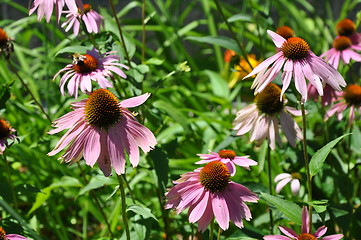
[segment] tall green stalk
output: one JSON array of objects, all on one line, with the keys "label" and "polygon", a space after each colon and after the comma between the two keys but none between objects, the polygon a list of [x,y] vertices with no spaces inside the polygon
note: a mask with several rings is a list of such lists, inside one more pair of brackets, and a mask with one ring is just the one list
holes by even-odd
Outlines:
[{"label": "tall green stalk", "polygon": [[[305,101],[301,100],[301,108],[302,116],[303,130],[302,128],[303,136],[303,151],[305,163],[307,179],[308,199],[308,203],[312,202],[312,181],[309,166],[309,160],[307,150],[307,145],[306,126],[306,115],[305,111],[304,102]],[[312,207],[313,206],[309,205],[309,220],[310,218],[309,226],[311,230],[312,228]]]},{"label": "tall green stalk", "polygon": [[[271,149],[269,145],[268,146],[267,151],[267,155],[268,173],[269,190],[269,194],[272,195],[273,195],[272,177],[271,170]],[[273,217],[273,213],[271,208],[269,208],[270,227],[270,232],[271,236],[273,233],[273,228],[274,224]]]},{"label": "tall green stalk", "polygon": [[126,197],[124,189],[124,181],[121,175],[117,175],[118,180],[119,184],[119,188],[121,195],[122,212],[122,216],[125,228],[126,234],[126,239],[129,240],[130,240],[130,232],[129,227],[127,214],[126,209]]},{"label": "tall green stalk", "polygon": [[5,162],[6,172],[7,170],[9,184],[11,189],[13,199],[15,207],[15,209],[18,209],[18,206],[17,199],[13,183],[11,179],[11,175],[9,163],[6,156],[5,151],[3,154],[3,158]]}]

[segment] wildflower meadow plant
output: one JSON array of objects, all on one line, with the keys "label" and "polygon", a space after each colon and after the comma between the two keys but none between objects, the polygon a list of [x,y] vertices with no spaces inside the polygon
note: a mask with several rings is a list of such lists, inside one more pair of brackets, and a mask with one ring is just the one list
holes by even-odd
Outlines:
[{"label": "wildflower meadow plant", "polygon": [[112,52],[108,52],[100,55],[99,51],[94,48],[92,50],[88,50],[84,55],[77,53],[73,55],[73,63],[66,66],[58,72],[54,76],[53,80],[61,73],[65,72],[60,81],[60,91],[64,96],[64,88],[67,81],[68,81],[67,87],[69,95],[72,96],[78,97],[78,89],[80,88],[83,93],[88,93],[92,91],[92,80],[98,83],[100,87],[104,88],[113,87],[113,84],[106,78],[108,77],[113,78],[113,72],[122,77],[122,78],[126,78],[126,75],[120,67],[127,69],[129,68],[125,65],[118,62],[120,58],[116,55],[111,55]]},{"label": "wildflower meadow plant", "polygon": [[[357,1],[273,1],[244,1],[240,4],[232,4],[228,1],[164,0],[151,1],[41,0],[18,1],[2,0],[0,8],[0,240],[66,240],[73,239],[102,240],[194,239],[339,240],[359,240],[361,226],[360,206],[361,102],[361,50],[360,17]],[[300,232],[294,231],[298,225],[302,226]]]},{"label": "wildflower meadow plant", "polygon": [[244,225],[242,219],[249,221],[252,217],[251,213],[245,202],[258,202],[258,197],[247,188],[240,184],[230,181],[230,173],[226,165],[221,161],[216,160],[208,163],[203,167],[182,175],[180,179],[174,182],[175,186],[170,189],[166,194],[167,201],[165,208],[171,208],[175,210],[179,213],[189,207],[189,223],[198,222],[198,229],[203,233],[214,218],[219,225],[221,229],[226,230],[229,228],[229,221],[232,221],[238,227],[243,229]]},{"label": "wildflower meadow plant", "polygon": [[255,103],[249,105],[239,110],[236,117],[233,122],[233,129],[236,130],[236,135],[243,135],[248,132],[250,132],[250,141],[254,141],[258,144],[260,144],[266,139],[268,139],[270,148],[274,150],[276,145],[276,141],[281,145],[281,139],[279,133],[279,126],[281,123],[281,127],[291,146],[296,146],[296,141],[302,138],[302,134],[300,129],[295,121],[289,114],[290,113],[296,116],[300,116],[301,112],[294,108],[285,105],[286,101],[284,97],[280,100],[281,90],[278,86],[271,82],[262,92],[257,94],[255,98]]},{"label": "wildflower meadow plant", "polygon": [[110,176],[112,167],[118,175],[125,173],[125,151],[128,155],[133,167],[137,166],[139,162],[139,146],[144,152],[148,152],[156,145],[156,140],[152,132],[147,128],[140,124],[128,109],[143,104],[151,94],[146,94],[128,99],[119,102],[115,95],[109,91],[104,89],[99,89],[92,92],[87,99],[72,104],[73,111],[54,121],[54,125],[56,129],[50,131],[49,134],[55,134],[65,129],[69,129],[67,133],[61,138],[53,150],[48,155],[53,156],[70,144],[62,158],[66,163],[73,163],[79,160],[83,157],[88,165],[93,166],[97,163],[105,176]]},{"label": "wildflower meadow plant", "polygon": [[257,165],[257,162],[251,159],[249,159],[249,156],[236,156],[236,155],[235,151],[223,149],[225,150],[221,150],[217,153],[213,152],[210,151],[210,154],[197,154],[202,160],[195,163],[198,164],[204,164],[213,161],[220,161],[224,163],[227,167],[228,168],[231,175],[232,177],[236,172],[236,165],[240,166],[248,170],[250,170],[250,166],[254,166]]},{"label": "wildflower meadow plant", "polygon": [[[276,54],[265,60],[260,64],[250,73],[243,78],[247,78],[255,74],[258,74],[253,83],[252,87],[255,87],[255,93],[261,92],[269,83],[273,81],[283,68],[282,80],[283,84],[282,88],[281,97],[289,86],[292,77],[293,77],[297,91],[301,94],[303,102],[307,100],[307,87],[305,79],[307,79],[316,88],[320,95],[323,95],[323,89],[321,80],[328,84],[338,91],[341,91],[341,86],[345,86],[346,82],[337,70],[325,63],[322,59],[318,57],[310,50],[310,46],[304,39],[297,37],[293,37],[286,39],[269,29],[267,32],[273,41],[278,50]],[[271,64],[272,66],[268,69]]]}]

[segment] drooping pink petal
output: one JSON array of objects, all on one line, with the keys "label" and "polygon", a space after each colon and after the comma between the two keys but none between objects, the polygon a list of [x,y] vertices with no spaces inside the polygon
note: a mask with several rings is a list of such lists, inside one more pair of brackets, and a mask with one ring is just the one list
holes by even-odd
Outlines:
[{"label": "drooping pink petal", "polygon": [[291,240],[291,239],[285,236],[281,235],[267,235],[262,238],[265,240]]},{"label": "drooping pink petal", "polygon": [[212,207],[215,218],[219,225],[221,229],[225,230],[229,228],[229,220],[230,220],[229,216],[229,212],[227,204],[221,193],[217,192],[215,193],[213,193],[212,202]]},{"label": "drooping pink petal", "polygon": [[297,179],[293,179],[291,182],[291,190],[293,194],[293,195],[297,195],[300,189],[300,181]]},{"label": "drooping pink petal", "polygon": [[292,177],[291,176],[291,175],[287,173],[282,173],[280,174],[279,174],[275,177],[274,182],[278,182],[282,180],[283,179]]},{"label": "drooping pink petal", "polygon": [[284,179],[283,179],[279,182],[278,183],[276,186],[276,193],[279,193],[284,187],[284,186],[292,180],[292,178],[286,178]]}]

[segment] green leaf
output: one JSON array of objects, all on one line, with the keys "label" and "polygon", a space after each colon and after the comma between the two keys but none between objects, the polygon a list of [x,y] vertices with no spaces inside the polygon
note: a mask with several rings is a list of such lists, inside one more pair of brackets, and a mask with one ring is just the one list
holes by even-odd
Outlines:
[{"label": "green leaf", "polygon": [[151,58],[147,60],[146,59],[145,64],[150,65],[162,65],[164,61],[164,60],[157,58]]},{"label": "green leaf", "polygon": [[319,213],[321,213],[327,210],[327,206],[328,200],[320,200],[318,201],[314,201],[307,203],[310,205]]},{"label": "green leaf", "polygon": [[333,140],[326,145],[322,148],[317,151],[313,156],[310,161],[309,167],[311,176],[314,176],[322,169],[324,161],[326,160],[326,158],[331,151],[334,146],[343,138],[348,135],[350,134],[348,133]]},{"label": "green leaf", "polygon": [[79,191],[78,196],[80,196],[94,189],[96,189],[102,187],[106,185],[114,184],[118,184],[116,180],[112,178],[106,177],[103,175],[98,175],[94,177],[93,177],[87,185]]},{"label": "green leaf", "polygon": [[13,83],[12,81],[10,84],[3,85],[1,89],[0,90],[0,109],[6,108],[5,107],[5,105],[7,101],[10,97],[10,88]]},{"label": "green leaf", "polygon": [[50,197],[51,193],[51,192],[54,188],[65,187],[80,187],[82,186],[78,179],[72,177],[66,176],[64,176],[58,181],[43,189],[37,194],[36,199],[31,209],[29,210],[28,215],[35,211],[37,209]]},{"label": "green leaf", "polygon": [[301,217],[302,213],[302,209],[296,204],[292,202],[279,198],[280,197],[270,195],[265,193],[261,193],[261,197],[267,201],[267,202],[272,204],[287,217],[292,221],[296,223],[301,225],[302,223]]},{"label": "green leaf", "polygon": [[66,47],[57,52],[54,57],[55,57],[60,54],[63,53],[70,53],[72,54],[77,53],[84,54],[87,50],[91,50],[91,47],[87,46],[68,46],[70,47]]},{"label": "green leaf", "polygon": [[230,92],[226,80],[221,77],[221,75],[215,72],[208,70],[206,70],[202,72],[205,73],[209,78],[211,82],[211,85],[213,94],[220,97],[227,98],[230,96]]},{"label": "green leaf", "polygon": [[252,16],[247,14],[239,13],[240,14],[236,14],[227,19],[228,22],[243,21],[248,22],[252,21]]},{"label": "green leaf", "polygon": [[189,130],[188,124],[188,120],[186,116],[181,112],[179,108],[168,102],[161,100],[157,100],[159,101],[154,102],[154,107],[155,107],[166,113],[177,122],[181,124],[185,131],[188,132]]},{"label": "green leaf", "polygon": [[227,37],[221,36],[213,36],[197,37],[192,36],[185,38],[188,40],[196,41],[198,42],[212,44],[220,46],[226,48],[224,49],[229,49],[234,51],[239,54],[241,54],[242,53],[240,49],[235,40],[232,39]]},{"label": "green leaf", "polygon": [[127,209],[127,211],[132,211],[137,214],[142,216],[142,217],[146,219],[147,218],[152,218],[158,222],[158,219],[152,214],[150,209],[144,206],[134,205],[130,205]]}]

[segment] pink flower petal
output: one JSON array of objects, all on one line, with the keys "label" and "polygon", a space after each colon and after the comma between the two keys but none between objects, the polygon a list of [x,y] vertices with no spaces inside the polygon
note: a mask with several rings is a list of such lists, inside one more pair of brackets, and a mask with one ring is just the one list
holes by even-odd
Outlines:
[{"label": "pink flower petal", "polygon": [[286,39],[274,32],[270,30],[267,30],[268,35],[272,38],[272,40],[277,48],[281,48],[284,42],[286,42]]},{"label": "pink flower petal", "polygon": [[298,239],[298,235],[291,229],[283,226],[279,226],[280,231],[289,237],[293,238]]},{"label": "pink flower petal", "polygon": [[212,202],[212,207],[215,218],[219,225],[221,229],[225,230],[229,228],[229,212],[227,204],[221,193],[217,192],[215,193],[213,193]]},{"label": "pink flower petal", "polygon": [[130,108],[135,107],[141,105],[150,97],[150,93],[146,93],[139,96],[130,98],[129,98],[125,100],[121,101],[120,106],[126,108]]}]

